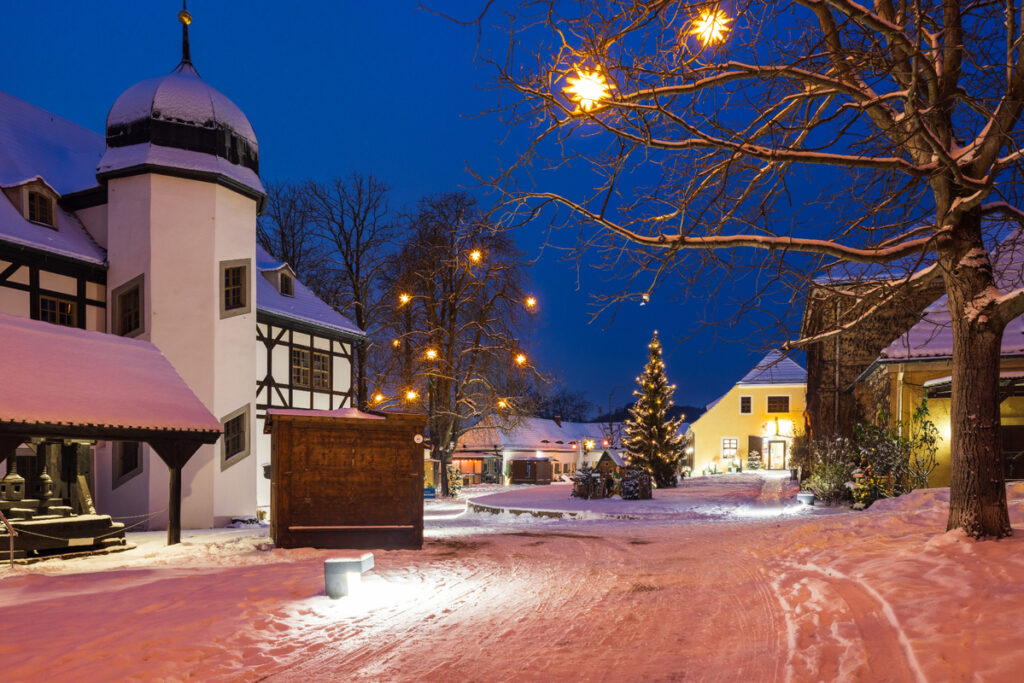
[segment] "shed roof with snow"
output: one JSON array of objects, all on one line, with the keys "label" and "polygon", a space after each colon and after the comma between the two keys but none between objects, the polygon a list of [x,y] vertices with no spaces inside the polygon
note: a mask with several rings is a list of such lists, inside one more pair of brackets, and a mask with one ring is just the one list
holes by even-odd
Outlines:
[{"label": "shed roof with snow", "polygon": [[[921,320],[883,349],[875,363],[952,358],[953,351],[953,335],[947,297],[943,296],[925,309]],[[1003,293],[1024,287],[1024,231],[1017,231],[1000,244],[993,258],[996,285]],[[1004,330],[1002,345],[1002,356],[1024,355],[1024,317],[1018,317],[1007,324]]]},{"label": "shed roof with snow", "polygon": [[31,425],[84,429],[83,437],[99,430],[161,432],[190,432],[213,436],[221,432],[221,424],[196,396],[157,347],[146,341],[56,325],[0,313],[0,387],[0,423],[8,431]]}]

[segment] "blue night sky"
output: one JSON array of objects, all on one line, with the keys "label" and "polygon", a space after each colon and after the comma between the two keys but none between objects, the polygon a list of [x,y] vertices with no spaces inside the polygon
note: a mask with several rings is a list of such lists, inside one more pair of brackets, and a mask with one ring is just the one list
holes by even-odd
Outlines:
[{"label": "blue night sky", "polygon": [[[393,209],[413,203],[424,194],[466,188],[476,193],[484,206],[490,201],[466,172],[467,165],[488,174],[512,159],[517,140],[493,117],[482,113],[497,103],[487,66],[474,64],[477,33],[419,9],[414,1],[365,2],[324,0],[303,2],[192,0],[191,57],[202,77],[230,97],[248,116],[259,138],[263,180],[293,180],[372,172],[392,186]],[[540,250],[540,226],[521,230],[516,239],[530,257],[540,257],[530,275],[543,310],[531,351],[543,368],[560,371],[570,390],[582,390],[603,409],[612,390],[616,406],[627,401],[643,364],[652,329],[658,329],[666,346],[669,379],[678,385],[677,404],[704,404],[726,391],[765,351],[760,335],[748,343],[730,342],[758,326],[754,319],[734,329],[700,328],[704,303],[676,301],[670,288],[662,288],[648,306],[630,304],[590,324],[593,292],[618,291],[590,266],[577,271],[556,249]],[[181,58],[177,0],[37,0],[7,6],[0,50],[5,68],[3,90],[100,133],[110,106],[121,92],[137,81],[171,71]],[[447,1],[439,7],[460,14],[477,4]],[[573,245],[576,235],[554,236],[565,245]]]}]

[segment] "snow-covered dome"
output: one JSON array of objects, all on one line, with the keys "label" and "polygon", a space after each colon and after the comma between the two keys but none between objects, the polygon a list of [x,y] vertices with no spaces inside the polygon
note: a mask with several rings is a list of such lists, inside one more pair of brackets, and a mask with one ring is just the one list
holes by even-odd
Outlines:
[{"label": "snow-covered dome", "polygon": [[264,190],[258,176],[259,166],[257,138],[248,119],[231,100],[201,79],[187,55],[176,69],[167,75],[142,81],[130,87],[115,101],[107,117],[106,128],[107,150],[98,169],[100,178],[154,170],[176,171],[206,179],[221,181],[241,191],[251,190],[262,199]]},{"label": "snow-covered dome", "polygon": [[166,76],[144,80],[130,87],[114,103],[107,117],[106,131],[108,147],[119,147],[146,142],[213,154],[258,172],[258,143],[251,124],[239,108],[224,95],[201,79],[191,63],[184,62]]}]

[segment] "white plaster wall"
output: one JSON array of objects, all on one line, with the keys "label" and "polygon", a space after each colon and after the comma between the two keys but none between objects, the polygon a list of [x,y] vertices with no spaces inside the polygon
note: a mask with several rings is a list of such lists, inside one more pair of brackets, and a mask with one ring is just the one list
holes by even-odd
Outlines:
[{"label": "white plaster wall", "polygon": [[263,464],[270,464],[271,458],[271,435],[263,433],[265,420],[260,417],[257,421],[256,444],[256,492],[256,500],[257,510],[264,508],[269,516],[270,504],[270,480],[263,477]]},{"label": "white plaster wall", "polygon": [[[149,236],[151,184],[149,175],[109,180],[108,186],[108,206],[106,211],[109,221],[106,231],[108,247],[107,293],[143,272],[147,273],[144,291],[144,310],[151,311],[150,241]],[[138,515],[156,513],[166,508],[168,499],[166,469],[157,457],[154,462],[143,455],[145,473],[115,491],[111,489],[110,462],[111,457],[109,443],[96,457],[97,474],[95,495],[99,512],[115,512],[120,516]],[[151,520],[151,528],[157,528],[166,524],[166,512]],[[162,491],[151,484],[150,480],[160,472],[164,472]],[[139,338],[150,339],[150,323],[147,315],[143,322],[143,332]],[[113,311],[108,298],[106,312],[107,320],[106,329],[111,329],[110,320]]]},{"label": "white plaster wall", "polygon": [[99,206],[86,208],[75,212],[75,215],[79,220],[93,239],[102,247],[106,247],[108,243],[108,207],[105,203]]},{"label": "white plaster wall", "polygon": [[27,318],[31,316],[31,301],[29,292],[16,290],[4,287],[0,287],[0,312]]},{"label": "white plaster wall", "polygon": [[39,283],[41,288],[74,296],[77,296],[77,279],[64,275],[40,269],[39,274]]},{"label": "white plaster wall", "polygon": [[[214,521],[217,526],[230,522],[232,516],[256,515],[257,441],[255,399],[256,380],[258,368],[258,352],[264,348],[257,340],[256,325],[255,278],[256,202],[224,187],[214,185],[216,192],[216,218],[214,278],[217,282],[212,298],[215,304],[215,390],[214,413],[219,419],[245,405],[249,405],[249,454],[225,469],[221,467],[220,447],[218,442],[217,465],[214,469]],[[249,297],[249,313],[220,319],[219,306],[221,291],[219,265],[222,261],[248,259]]]}]

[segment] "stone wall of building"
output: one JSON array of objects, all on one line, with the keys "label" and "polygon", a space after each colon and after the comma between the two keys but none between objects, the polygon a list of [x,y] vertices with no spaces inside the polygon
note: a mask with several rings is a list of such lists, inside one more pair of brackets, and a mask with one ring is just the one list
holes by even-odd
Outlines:
[{"label": "stone wall of building", "polygon": [[[832,434],[850,435],[854,424],[865,418],[851,390],[853,383],[878,357],[882,350],[919,320],[924,309],[943,294],[943,284],[940,277],[924,285],[902,292],[868,318],[841,334],[807,346],[807,402],[808,422],[814,437]],[[840,324],[858,317],[865,308],[874,303],[869,299],[859,302],[850,294],[876,286],[865,283],[845,286],[842,293],[836,287],[813,285],[807,295],[801,336],[809,337],[834,329],[838,320]]]}]

